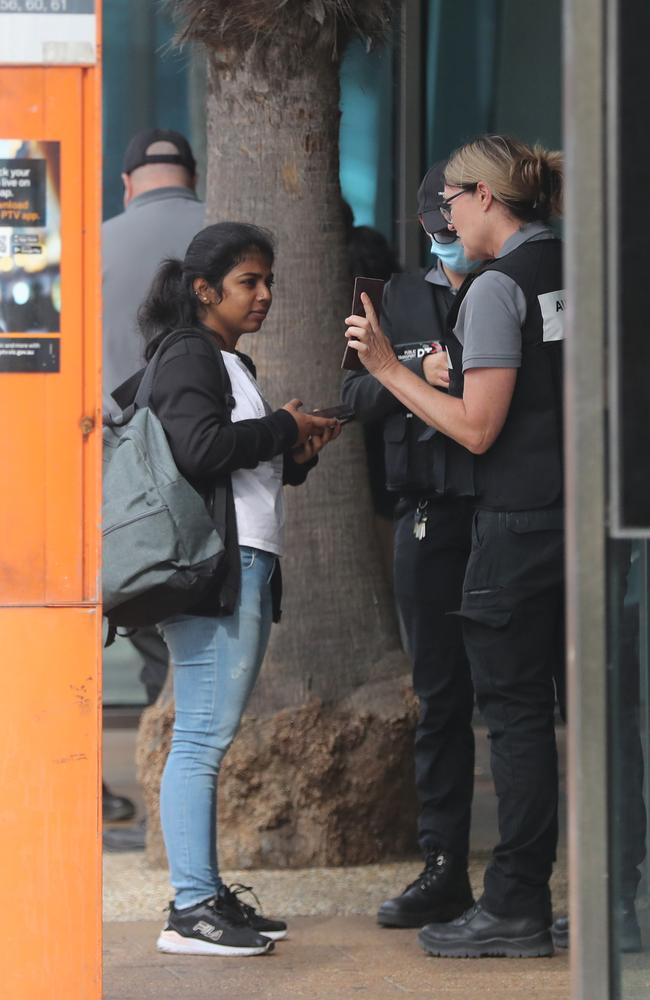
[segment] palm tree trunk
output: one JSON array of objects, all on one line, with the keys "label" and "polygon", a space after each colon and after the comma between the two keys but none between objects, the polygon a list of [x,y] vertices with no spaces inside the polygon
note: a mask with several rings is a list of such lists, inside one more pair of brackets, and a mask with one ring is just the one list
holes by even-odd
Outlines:
[{"label": "palm tree trunk", "polygon": [[[332,404],[339,401],[344,322],[351,305],[339,182],[338,143],[339,105],[338,65],[324,55],[306,63],[303,75],[283,79],[281,53],[275,51],[271,85],[245,64],[228,73],[211,66],[208,105],[208,143],[207,210],[210,221],[225,219],[247,221],[268,227],[277,235],[276,283],[273,309],[260,334],[241,340],[241,349],[254,356],[262,389],[275,407],[296,395],[309,407]],[[343,437],[324,453],[304,488],[285,490],[288,509],[287,552],[282,566],[285,580],[284,621],[275,631],[255,698],[255,708],[266,713],[304,702],[311,694],[333,703],[366,681],[403,670],[391,598],[376,545],[363,444],[359,427],[346,426]]]}]

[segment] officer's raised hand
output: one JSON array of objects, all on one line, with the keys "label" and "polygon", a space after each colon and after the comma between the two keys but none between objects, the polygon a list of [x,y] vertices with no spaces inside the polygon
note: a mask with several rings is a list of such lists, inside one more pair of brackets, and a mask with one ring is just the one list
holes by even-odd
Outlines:
[{"label": "officer's raised hand", "polygon": [[365,317],[352,315],[346,318],[347,329],[345,335],[351,348],[357,351],[365,368],[378,378],[395,365],[400,365],[390,342],[383,332],[376,313],[368,295],[363,291],[361,298],[365,313]]}]

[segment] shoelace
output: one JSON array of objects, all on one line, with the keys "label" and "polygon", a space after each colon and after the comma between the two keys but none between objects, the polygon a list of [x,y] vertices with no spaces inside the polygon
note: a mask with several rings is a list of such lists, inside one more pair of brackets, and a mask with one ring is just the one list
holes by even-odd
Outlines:
[{"label": "shoelace", "polygon": [[[425,890],[431,887],[437,880],[445,868],[444,861],[444,856],[439,852],[431,852],[425,856],[425,866],[421,873],[405,888],[404,892],[418,885]],[[443,858],[443,864],[439,864],[439,858]]]},{"label": "shoelace", "polygon": [[236,908],[244,917],[248,922],[256,911],[254,907],[239,898],[243,893],[250,893],[257,905],[261,913],[261,904],[256,894],[251,886],[247,886],[241,883],[236,883],[224,887],[223,897],[226,904]]},{"label": "shoelace", "polygon": [[465,911],[457,920],[460,922],[461,921],[466,924],[482,911],[482,907],[480,901],[476,900],[470,908]]}]

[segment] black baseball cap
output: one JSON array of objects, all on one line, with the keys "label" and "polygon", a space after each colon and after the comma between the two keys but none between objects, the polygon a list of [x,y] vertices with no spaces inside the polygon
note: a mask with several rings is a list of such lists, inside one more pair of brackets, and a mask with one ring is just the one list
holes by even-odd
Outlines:
[{"label": "black baseball cap", "polygon": [[[185,167],[193,177],[196,171],[196,162],[189,143],[183,135],[173,130],[161,129],[148,129],[136,133],[129,142],[124,155],[123,164],[123,172],[129,174],[137,168],[144,165],[160,163],[176,164]],[[163,141],[167,142],[176,147],[177,153],[148,153],[148,149],[154,144]]]},{"label": "black baseball cap", "polygon": [[417,211],[427,232],[432,234],[444,230],[448,231],[447,223],[441,215],[438,206],[444,199],[442,193],[444,186],[444,171],[448,162],[446,160],[437,162],[431,166],[425,175],[418,190],[417,199]]}]

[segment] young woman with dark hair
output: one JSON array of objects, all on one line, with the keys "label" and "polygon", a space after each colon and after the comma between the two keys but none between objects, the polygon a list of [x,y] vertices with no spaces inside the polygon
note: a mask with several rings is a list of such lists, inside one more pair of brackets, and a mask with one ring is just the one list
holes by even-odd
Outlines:
[{"label": "young woman with dark hair", "polygon": [[176,712],[171,751],[162,777],[161,820],[175,895],[167,924],[158,939],[158,949],[169,953],[246,956],[267,953],[286,932],[285,922],[264,918],[221,882],[216,856],[216,788],[221,761],[237,731],[265,653],[272,620],[278,620],[280,589],[279,559],[283,550],[284,517],[282,485],[303,483],[320,450],[340,433],[338,422],[301,412],[296,398],[274,412],[260,393],[251,360],[236,350],[240,336],[260,330],[271,306],[274,250],[270,233],[247,224],[221,223],[207,227],[193,238],[183,261],[165,260],[138,315],[149,359],[166,335],[176,331],[160,360],[150,401],[166,432],[178,468],[210,504],[225,531],[226,569],[189,613],[175,616],[159,624],[173,663]]}]

